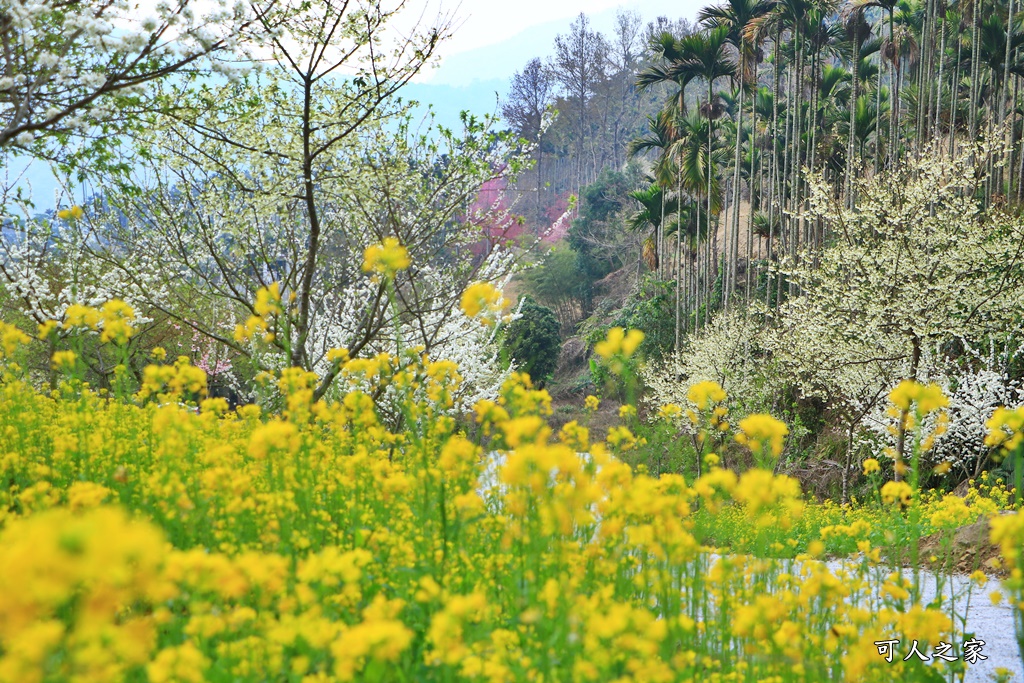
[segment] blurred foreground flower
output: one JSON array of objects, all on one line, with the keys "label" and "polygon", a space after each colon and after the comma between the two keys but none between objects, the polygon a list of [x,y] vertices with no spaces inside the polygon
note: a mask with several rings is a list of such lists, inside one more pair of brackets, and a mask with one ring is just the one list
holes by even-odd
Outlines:
[{"label": "blurred foreground flower", "polygon": [[1012,410],[1004,407],[997,408],[986,423],[986,432],[985,445],[994,448],[999,448],[1005,455],[1014,452],[1024,441],[1024,405]]},{"label": "blurred foreground flower", "polygon": [[411,262],[408,252],[405,247],[401,245],[398,239],[393,237],[388,237],[380,244],[372,245],[366,248],[364,255],[363,271],[383,274],[388,277],[392,277],[399,271],[407,269]]},{"label": "blurred foreground flower", "polygon": [[[461,298],[460,306],[464,314],[470,318],[476,318],[485,312],[499,312],[503,306],[503,300],[501,292],[488,282],[477,282],[468,286],[464,291]],[[479,319],[484,325],[492,325],[495,321],[489,316],[484,316]]]},{"label": "blurred foreground flower", "polygon": [[614,327],[608,330],[607,338],[603,341],[597,343],[594,348],[595,352],[604,359],[610,359],[615,356],[620,356],[627,358],[632,356],[644,338],[644,334],[641,330],[632,329],[627,332],[622,327]]},{"label": "blurred foreground flower", "polygon": [[781,455],[784,445],[784,440],[790,431],[786,424],[767,414],[754,414],[740,420],[739,425],[740,432],[735,437],[736,441],[747,446],[757,456],[764,454],[767,446],[773,456],[777,457]]}]

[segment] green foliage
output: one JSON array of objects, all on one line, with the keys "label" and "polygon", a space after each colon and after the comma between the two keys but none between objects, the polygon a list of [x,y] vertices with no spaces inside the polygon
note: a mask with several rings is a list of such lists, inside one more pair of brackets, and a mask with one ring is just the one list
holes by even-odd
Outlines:
[{"label": "green foliage", "polygon": [[563,331],[571,330],[573,324],[579,317],[585,303],[590,295],[590,282],[579,268],[578,254],[562,242],[554,246],[547,254],[541,264],[526,271],[522,276],[522,280],[533,297],[542,304],[554,310],[561,325]]},{"label": "green foliage", "polygon": [[689,479],[696,476],[698,470],[696,464],[698,454],[693,444],[691,435],[682,434],[677,426],[670,421],[658,419],[648,420],[639,419],[635,417],[625,422],[637,437],[637,447],[623,454],[623,460],[639,471],[644,472],[654,477],[672,474],[681,475]]},{"label": "green foliage", "polygon": [[540,305],[530,297],[526,297],[520,310],[521,316],[508,325],[504,342],[504,350],[517,364],[519,369],[528,373],[534,381],[543,384],[552,376],[556,367],[561,345],[560,325],[554,311],[547,307]]},{"label": "green foliage", "polygon": [[578,256],[578,268],[588,282],[585,301],[587,312],[591,307],[591,291],[589,285],[622,266],[621,250],[616,247],[616,237],[625,230],[620,213],[626,204],[627,194],[631,187],[624,173],[605,169],[595,182],[582,189],[579,213],[569,229],[569,244]]},{"label": "green foliage", "polygon": [[[590,358],[589,365],[591,382],[600,396],[613,399],[620,402],[629,402],[631,394],[635,394],[640,386],[640,369],[643,365],[643,357],[639,351],[632,356],[622,360],[623,368],[621,372],[614,372],[596,356]],[[609,326],[593,329],[585,338],[589,347],[602,340],[607,336]]]},{"label": "green foliage", "polygon": [[673,349],[675,341],[674,281],[662,282],[651,273],[642,280],[639,291],[630,296],[609,326],[643,330],[645,337],[640,346],[640,354],[647,359],[658,360]]}]

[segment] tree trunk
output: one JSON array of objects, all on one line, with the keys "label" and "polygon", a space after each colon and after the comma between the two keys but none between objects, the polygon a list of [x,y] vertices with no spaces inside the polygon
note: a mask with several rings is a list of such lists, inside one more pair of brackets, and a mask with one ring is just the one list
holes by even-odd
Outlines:
[{"label": "tree trunk", "polygon": [[[856,137],[856,111],[859,81],[860,41],[855,29],[853,52],[852,85],[850,107],[850,114],[846,171],[846,176],[844,184],[847,207],[852,210],[854,204],[853,193],[854,151],[854,144]],[[859,23],[855,21],[855,26]]]},{"label": "tree trunk", "polygon": [[855,422],[849,425],[847,437],[846,462],[843,470],[842,481],[842,503],[845,504],[849,501],[848,492],[848,484],[852,462],[853,450],[853,436],[855,428]]},{"label": "tree trunk", "polygon": [[960,67],[962,56],[962,52],[963,40],[957,31],[957,57],[954,70],[954,74],[951,84],[951,105],[949,129],[949,153],[952,158],[954,153],[955,135],[954,135],[958,117],[959,91]]},{"label": "tree trunk", "polygon": [[[800,182],[802,113],[803,65],[803,46],[799,29],[795,35],[796,44],[796,62],[792,110],[794,114],[793,137],[793,154],[790,183],[789,204],[791,211],[795,213],[798,209],[800,198],[799,186]],[[799,244],[799,232],[800,226],[798,220],[790,215],[788,235],[789,239],[789,255],[793,263],[796,263]],[[789,294],[794,295],[793,282],[788,285]]]},{"label": "tree trunk", "polygon": [[[908,379],[916,381],[921,357],[921,347],[920,340],[915,334],[911,339],[912,347],[911,364]],[[901,415],[898,430],[896,452],[896,459],[897,465],[903,462],[905,451],[906,431],[904,428],[905,415]],[[896,481],[902,481],[902,475],[897,467],[894,477]]]},{"label": "tree trunk", "polygon": [[752,224],[755,202],[755,192],[760,190],[761,180],[758,174],[761,168],[760,157],[757,151],[757,118],[756,103],[758,75],[756,59],[753,68],[753,81],[754,91],[751,106],[751,166],[748,184],[748,208],[745,289],[745,302],[749,304],[751,293],[751,279],[754,274],[752,266],[753,252],[753,239]]},{"label": "tree trunk", "polygon": [[[978,4],[980,0],[974,0],[972,7],[972,60],[971,67],[970,112],[969,143],[973,146],[977,139],[978,130],[977,111],[977,102],[979,90],[980,66],[980,61],[979,57],[980,47],[978,16]],[[971,158],[973,162],[974,155],[972,150]]]},{"label": "tree trunk", "polygon": [[712,179],[714,170],[712,158],[713,152],[713,121],[712,117],[713,79],[708,80],[708,153],[706,165],[707,179],[707,210],[709,246],[708,257],[709,273],[706,297],[705,316],[705,329],[709,321],[711,297],[716,264],[711,261],[710,248],[713,242],[717,252],[717,230],[712,235]]},{"label": "tree trunk", "polygon": [[939,62],[939,68],[937,84],[937,92],[934,110],[934,122],[933,126],[934,136],[934,143],[937,151],[941,133],[940,123],[942,104],[941,100],[945,57],[946,31],[945,18],[943,17],[942,21],[938,24],[940,33]]},{"label": "tree trunk", "polygon": [[725,308],[727,312],[730,299],[735,286],[736,269],[736,261],[738,257],[739,215],[740,191],[740,168],[743,121],[743,113],[745,94],[745,54],[744,45],[740,44],[740,65],[739,69],[740,77],[739,107],[737,121],[735,148],[733,182],[733,193],[732,226],[733,248],[730,266],[729,287],[724,294]]},{"label": "tree trunk", "polygon": [[889,147],[887,155],[887,168],[892,168],[895,160],[899,121],[898,116],[899,108],[899,66],[901,62],[899,51],[894,42],[894,25],[893,10],[889,9],[889,43],[893,50],[894,56],[890,63],[890,114]]}]

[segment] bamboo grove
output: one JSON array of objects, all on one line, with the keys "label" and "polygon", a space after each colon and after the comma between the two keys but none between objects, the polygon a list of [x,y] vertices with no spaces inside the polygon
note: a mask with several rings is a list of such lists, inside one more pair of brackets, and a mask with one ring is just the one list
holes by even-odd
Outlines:
[{"label": "bamboo grove", "polygon": [[647,119],[647,132],[630,143],[630,154],[653,160],[648,186],[630,194],[639,207],[632,226],[650,232],[643,255],[664,280],[675,280],[676,337],[706,327],[713,311],[733,309],[740,301],[762,300],[771,307],[796,291],[777,265],[811,260],[830,238],[821,222],[803,216],[809,197],[808,174],[823,174],[845,207],[856,208],[856,179],[875,176],[912,156],[955,153],[983,138],[1003,143],[978,163],[985,171],[977,189],[981,202],[1012,208],[1021,201],[1024,188],[1020,78],[1024,71],[1022,9],[1015,0],[1003,2],[924,0],[864,0],[843,4],[829,0],[729,0],[700,10],[696,30],[686,36],[665,32],[652,38],[648,63],[637,72],[637,88],[665,94],[662,110]]}]

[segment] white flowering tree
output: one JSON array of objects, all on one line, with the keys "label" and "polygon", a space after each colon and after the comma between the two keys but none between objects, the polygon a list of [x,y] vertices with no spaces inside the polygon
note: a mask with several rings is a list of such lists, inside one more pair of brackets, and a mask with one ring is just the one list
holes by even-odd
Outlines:
[{"label": "white flowering tree", "polygon": [[[498,282],[514,267],[510,252],[500,247],[479,248],[484,231],[493,239],[510,220],[508,204],[500,198],[491,207],[473,208],[481,184],[501,176],[515,176],[530,150],[513,156],[507,136],[492,131],[493,121],[466,117],[458,132],[414,120],[395,94],[432,59],[437,43],[449,33],[446,19],[401,38],[387,28],[402,3],[320,1],[249,4],[256,26],[266,37],[262,68],[230,80],[183,76],[153,85],[152,97],[165,105],[150,111],[132,135],[128,173],[110,173],[100,178],[104,193],[79,216],[55,222],[19,221],[0,261],[5,287],[37,321],[60,317],[67,303],[82,297],[121,296],[138,308],[188,327],[266,370],[296,365],[321,374],[317,395],[327,391],[339,367],[326,356],[332,348],[346,348],[353,357],[414,345],[491,363],[473,371],[496,377],[492,338],[459,312],[458,300],[465,285],[480,279]],[[221,314],[227,309],[242,319],[256,315],[256,292],[278,282],[284,304],[273,334],[237,340]],[[362,272],[363,249],[390,236],[409,249],[412,267],[399,273],[390,290],[385,279]],[[56,270],[53,279],[38,275]]]},{"label": "white flowering tree", "polygon": [[[924,463],[943,471],[951,470],[961,477],[977,477],[991,461],[992,450],[985,444],[986,424],[997,407],[1015,407],[1024,404],[1024,387],[1011,371],[1011,367],[1019,358],[1020,348],[1013,345],[998,345],[992,341],[983,349],[975,348],[967,340],[958,340],[959,356],[955,359],[929,359],[929,365],[938,368],[931,378],[946,391],[949,403],[944,412],[948,418],[948,426],[933,437],[930,450],[923,454]],[[862,428],[858,444],[871,448],[873,452],[891,452],[898,447],[898,419],[880,403],[864,415],[858,427]],[[937,413],[928,416],[924,429],[930,433],[935,431]],[[1019,330],[1012,334],[1019,337]]]},{"label": "white flowering tree", "polygon": [[24,174],[16,172],[28,158],[54,163],[68,171],[76,167],[125,168],[116,158],[122,135],[140,125],[142,113],[165,109],[174,102],[159,98],[153,87],[162,80],[191,73],[236,75],[245,72],[252,63],[244,61],[250,48],[257,47],[273,26],[255,20],[261,9],[278,4],[276,0],[248,3],[223,0],[183,0],[138,3],[125,0],[7,0],[0,5],[0,168],[5,172],[0,180],[0,294],[9,312],[15,308],[26,321],[37,323],[60,317],[70,302],[93,304],[107,300],[116,292],[127,292],[129,283],[104,265],[84,259],[81,246],[63,232],[64,224],[30,219],[34,210]]},{"label": "white flowering tree", "polygon": [[888,392],[903,378],[945,382],[963,409],[953,412],[949,436],[976,432],[980,405],[1008,399],[1015,389],[981,372],[984,368],[976,362],[954,373],[949,366],[954,342],[960,349],[991,344],[1003,349],[1016,333],[1024,306],[1024,220],[995,207],[984,208],[976,192],[985,179],[983,169],[977,168],[969,152],[951,159],[937,152],[859,184],[857,206],[849,209],[821,176],[809,178],[810,208],[803,220],[822,224],[830,244],[818,253],[782,267],[797,294],[771,313],[754,310],[723,318],[693,342],[667,368],[654,370],[648,382],[663,403],[674,399],[673,383],[684,380],[716,379],[733,394],[757,398],[761,389],[770,392],[793,386],[800,396],[820,398],[846,431],[848,450],[842,481],[845,496],[857,432],[883,411]]},{"label": "white flowering tree", "polygon": [[[802,294],[782,306],[778,319],[776,357],[786,364],[805,392],[829,396],[852,430],[900,378],[932,379],[941,369],[925,362],[928,351],[957,338],[975,340],[1003,338],[1016,327],[1024,301],[1024,221],[995,207],[984,208],[976,194],[984,175],[969,152],[951,158],[937,152],[859,184],[857,205],[852,210],[836,199],[832,187],[820,177],[810,179],[810,211],[805,220],[820,221],[834,240],[833,246],[786,273]],[[941,352],[931,356],[941,362]]]},{"label": "white flowering tree", "polygon": [[272,21],[257,20],[279,3],[269,0],[248,3],[219,0],[182,0],[139,3],[127,0],[6,0],[0,7],[0,40],[3,46],[0,71],[0,148],[16,147],[37,157],[65,160],[70,135],[90,138],[92,152],[110,153],[111,135],[136,121],[136,115],[156,104],[148,95],[150,85],[172,74],[198,69],[232,74],[240,65],[238,61],[244,48],[276,28]]},{"label": "white flowering tree", "polygon": [[691,338],[683,349],[667,357],[662,364],[644,369],[641,374],[648,391],[647,399],[653,410],[667,404],[686,405],[688,387],[700,382],[715,381],[724,388],[734,409],[744,412],[779,412],[778,397],[784,386],[780,372],[765,345],[768,339],[764,332],[763,313],[752,311],[733,311],[716,317],[702,335]]},{"label": "white flowering tree", "polygon": [[[466,117],[459,132],[434,126],[430,118],[418,123],[393,95],[429,60],[442,31],[436,27],[384,50],[381,33],[391,16],[375,4],[354,10],[347,4],[322,3],[287,24],[280,35],[273,34],[273,61],[260,72],[224,85],[201,83],[165,92],[179,102],[173,113],[154,116],[150,128],[136,136],[140,170],[105,199],[111,210],[76,223],[89,254],[120,273],[155,308],[250,358],[262,369],[294,365],[321,373],[318,396],[327,390],[337,371],[326,355],[333,348],[347,348],[352,357],[395,348],[398,341],[434,352],[457,339],[465,343],[476,336],[457,333],[458,298],[466,285],[478,279],[500,280],[513,265],[501,248],[485,254],[478,249],[484,231],[507,224],[509,208],[471,209],[482,184],[499,176],[517,174],[524,158],[512,155],[509,138],[492,130],[493,121]],[[256,346],[190,315],[197,296],[232,304],[241,316],[255,315],[256,292],[276,281],[285,297],[285,312],[274,335]],[[399,273],[392,288],[361,271],[364,247],[391,237],[408,249],[413,266]]]}]

